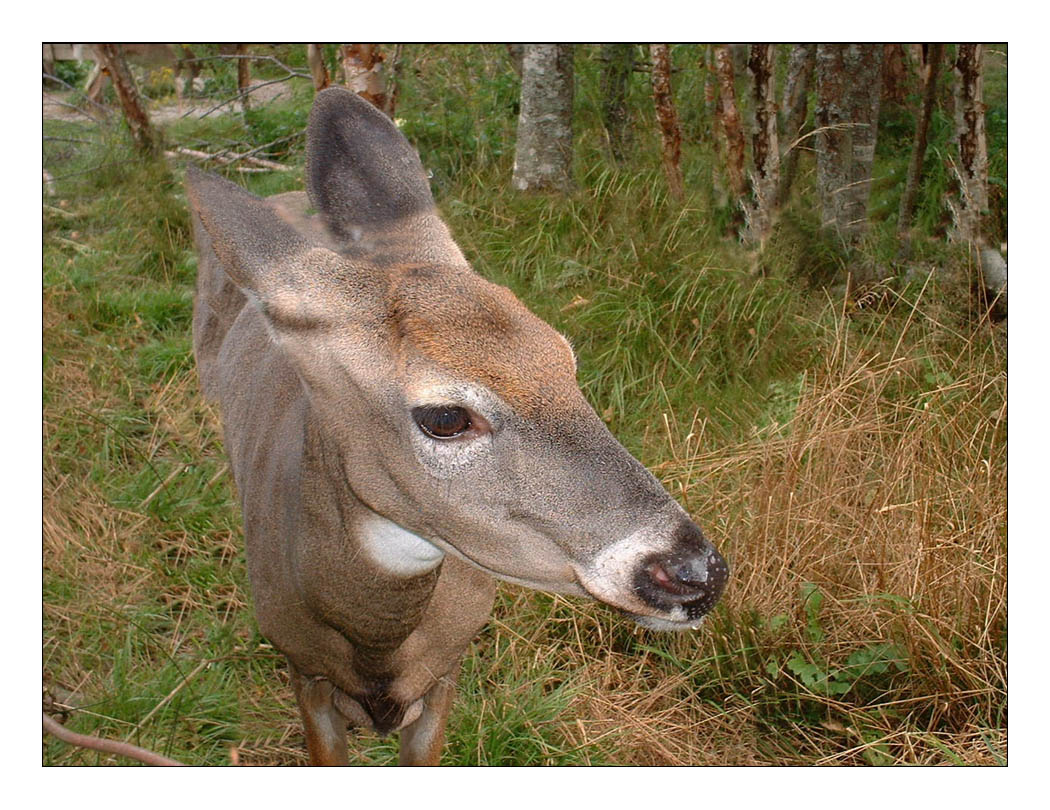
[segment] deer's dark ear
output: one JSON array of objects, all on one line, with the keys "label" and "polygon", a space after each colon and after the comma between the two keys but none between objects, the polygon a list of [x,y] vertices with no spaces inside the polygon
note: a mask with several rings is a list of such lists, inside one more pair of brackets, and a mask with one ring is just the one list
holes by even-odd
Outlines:
[{"label": "deer's dark ear", "polygon": [[335,235],[345,239],[357,238],[356,229],[369,230],[383,227],[399,219],[430,210],[434,205],[426,174],[416,152],[388,117],[363,98],[343,88],[330,88],[318,94],[311,112],[307,133],[307,188],[311,201]]}]

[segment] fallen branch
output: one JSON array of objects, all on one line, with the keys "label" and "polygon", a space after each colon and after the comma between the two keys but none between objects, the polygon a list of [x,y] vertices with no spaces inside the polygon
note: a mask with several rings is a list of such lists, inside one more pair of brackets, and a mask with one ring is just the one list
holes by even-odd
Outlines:
[{"label": "fallen branch", "polygon": [[173,150],[169,150],[165,154],[170,157],[174,157],[177,153],[183,155],[206,161],[213,161],[222,165],[226,165],[238,162],[245,162],[259,170],[284,171],[292,171],[293,167],[265,159],[253,156],[249,153],[240,154],[224,151],[214,154],[185,147],[177,147]]},{"label": "fallen branch", "polygon": [[42,712],[44,730],[67,744],[89,749],[131,758],[149,765],[160,766],[181,766],[185,764],[131,744],[73,732],[67,729],[47,714]]}]

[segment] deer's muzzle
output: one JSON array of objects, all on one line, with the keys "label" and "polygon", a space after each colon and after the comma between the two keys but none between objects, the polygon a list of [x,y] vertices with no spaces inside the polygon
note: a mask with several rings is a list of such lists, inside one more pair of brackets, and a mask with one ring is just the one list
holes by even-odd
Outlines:
[{"label": "deer's muzzle", "polygon": [[726,586],[729,569],[725,560],[692,521],[683,516],[671,531],[650,527],[638,531],[600,552],[586,569],[578,572],[580,583],[591,596],[626,612],[643,626],[664,630],[695,628],[714,607]]},{"label": "deer's muzzle", "polygon": [[643,601],[656,609],[673,613],[683,610],[687,621],[699,620],[715,606],[725,587],[728,576],[728,567],[724,559],[706,538],[696,524],[687,520],[680,524],[674,535],[674,544],[669,552],[651,554],[641,560],[634,577],[634,590]]}]

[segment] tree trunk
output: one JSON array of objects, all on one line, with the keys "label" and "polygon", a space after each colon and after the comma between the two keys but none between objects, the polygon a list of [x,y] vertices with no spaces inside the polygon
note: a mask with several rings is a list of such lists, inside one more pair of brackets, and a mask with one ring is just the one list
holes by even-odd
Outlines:
[{"label": "tree trunk", "polygon": [[123,48],[117,43],[102,43],[95,46],[101,62],[109,75],[119,98],[125,118],[137,148],[143,154],[152,156],[158,154],[160,150],[159,138],[152,127],[123,54]]},{"label": "tree trunk", "polygon": [[817,178],[823,216],[823,225],[834,230],[848,247],[855,246],[867,229],[867,205],[870,195],[881,87],[882,46],[869,44],[820,44],[816,49],[817,105],[815,112],[817,128]]},{"label": "tree trunk", "polygon": [[238,83],[238,91],[243,111],[247,112],[250,108],[250,94],[248,91],[250,87],[250,62],[247,56],[247,45],[242,43],[236,45],[235,54],[237,57]]},{"label": "tree trunk", "polygon": [[376,44],[351,44],[341,46],[341,58],[347,87],[370,102],[379,109],[392,116],[392,111],[388,112],[390,101],[386,79],[383,69],[384,55]]},{"label": "tree trunk", "polygon": [[524,51],[520,108],[512,183],[513,188],[520,191],[567,191],[572,187],[571,172],[573,147],[572,122],[574,88],[573,45],[528,44]]},{"label": "tree trunk", "polygon": [[790,56],[782,103],[783,117],[781,155],[781,172],[777,198],[778,207],[786,204],[797,172],[800,145],[799,140],[803,135],[808,113],[808,96],[812,80],[816,51],[816,44],[794,45]]},{"label": "tree trunk", "polygon": [[936,97],[938,73],[943,56],[944,46],[938,42],[931,45],[927,55],[926,64],[929,69],[921,71],[924,83],[922,104],[917,122],[910,161],[903,192],[901,198],[898,217],[898,234],[901,258],[907,258],[910,254],[910,231],[922,168],[927,148],[929,127]]},{"label": "tree trunk", "polygon": [[629,111],[627,103],[627,93],[628,81],[634,66],[634,45],[628,43],[602,44],[601,51],[602,63],[600,85],[603,121],[611,154],[616,164],[621,164],[625,161],[630,145],[631,136]]},{"label": "tree trunk", "polygon": [[749,238],[763,247],[771,231],[774,222],[780,167],[780,160],[777,133],[777,109],[774,86],[774,44],[751,44],[748,68],[753,78],[752,90],[753,110],[752,143],[754,203],[748,209]]},{"label": "tree trunk", "polygon": [[979,44],[960,44],[954,66],[956,76],[955,97],[955,119],[959,160],[956,169],[960,186],[959,201],[953,208],[956,224],[956,239],[981,244],[981,217],[988,208],[988,161],[985,131],[985,110],[983,102],[983,72],[982,68],[983,46]]},{"label": "tree trunk", "polygon": [[885,108],[904,105],[909,93],[909,82],[904,50],[904,46],[900,44],[885,44],[883,48],[882,105]]},{"label": "tree trunk", "polygon": [[671,88],[671,64],[669,46],[665,44],[651,44],[650,49],[652,64],[652,87],[657,119],[661,133],[663,165],[671,195],[677,201],[684,201],[684,188],[680,164],[681,134]]},{"label": "tree trunk", "polygon": [[323,50],[321,44],[307,44],[306,49],[307,61],[311,71],[315,92],[319,92],[327,88],[331,83],[330,75],[324,60]]},{"label": "tree trunk", "polygon": [[729,188],[736,201],[742,201],[748,191],[744,172],[745,154],[745,143],[740,116],[736,100],[732,57],[728,47],[723,44],[714,47],[715,64],[719,79],[719,117],[726,148],[725,165]]}]

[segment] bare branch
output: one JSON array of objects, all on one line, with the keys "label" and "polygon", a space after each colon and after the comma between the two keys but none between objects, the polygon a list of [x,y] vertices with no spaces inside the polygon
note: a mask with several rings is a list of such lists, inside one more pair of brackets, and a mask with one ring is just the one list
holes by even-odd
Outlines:
[{"label": "bare branch", "polygon": [[42,713],[44,730],[67,744],[117,755],[134,759],[149,765],[162,766],[182,766],[184,763],[165,757],[156,753],[128,743],[115,741],[89,735],[80,734],[69,730],[45,713]]}]

